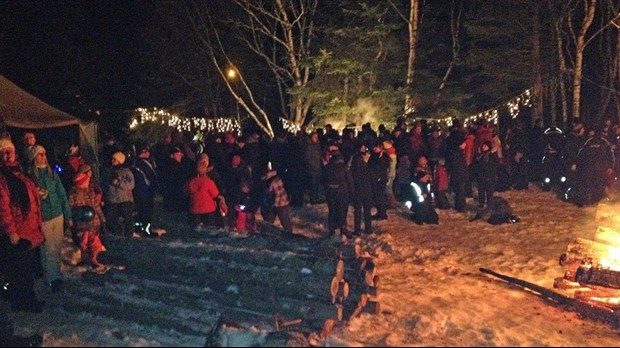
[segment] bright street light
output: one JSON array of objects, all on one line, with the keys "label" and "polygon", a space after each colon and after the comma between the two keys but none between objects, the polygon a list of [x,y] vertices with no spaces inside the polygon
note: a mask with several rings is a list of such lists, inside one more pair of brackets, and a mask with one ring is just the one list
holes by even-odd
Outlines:
[{"label": "bright street light", "polygon": [[227,73],[228,77],[231,79],[232,79],[236,78],[236,74],[237,74],[235,69],[231,68],[230,67]]}]

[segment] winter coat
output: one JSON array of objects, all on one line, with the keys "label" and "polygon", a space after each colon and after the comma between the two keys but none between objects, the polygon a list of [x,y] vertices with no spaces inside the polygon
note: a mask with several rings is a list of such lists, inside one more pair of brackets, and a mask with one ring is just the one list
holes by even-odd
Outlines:
[{"label": "winter coat", "polygon": [[322,154],[321,147],[319,142],[313,143],[308,139],[305,145],[304,150],[304,160],[306,165],[306,169],[310,175],[320,175],[322,167]]},{"label": "winter coat", "polygon": [[491,150],[488,150],[481,153],[476,156],[476,171],[479,181],[494,182],[497,180],[497,169],[499,164],[499,160],[497,154]]},{"label": "winter coat", "polygon": [[397,165],[396,170],[395,185],[407,185],[411,182],[412,174],[411,163],[408,156],[401,156]]},{"label": "winter coat", "polygon": [[98,230],[101,224],[105,222],[104,214],[101,207],[101,203],[102,199],[101,194],[97,193],[92,185],[90,185],[86,188],[79,188],[75,186],[71,189],[68,197],[68,201],[70,208],[74,209],[80,206],[86,205],[91,207],[95,210],[96,214],[92,222],[91,222],[93,229]]},{"label": "winter coat", "polygon": [[189,210],[191,214],[207,214],[215,212],[217,208],[216,198],[218,197],[220,193],[214,181],[208,176],[196,176],[187,183],[185,190],[189,197]]},{"label": "winter coat", "polygon": [[459,146],[458,141],[451,144],[449,144],[449,148],[447,150],[447,160],[446,164],[451,180],[457,182],[463,182],[467,181],[469,177],[468,170],[465,153]]},{"label": "winter coat", "polygon": [[441,192],[446,191],[449,189],[449,175],[447,170],[445,166],[441,165],[437,165],[435,169],[435,177],[434,184],[437,192]]},{"label": "winter coat", "polygon": [[142,199],[143,196],[146,199],[153,198],[158,190],[158,178],[153,164],[148,159],[138,158],[131,169],[134,176],[135,186],[133,190],[135,200]]},{"label": "winter coat", "polygon": [[72,216],[68,201],[66,192],[59,176],[48,167],[44,168],[36,168],[33,177],[36,181],[37,187],[48,191],[47,197],[41,198],[41,203],[42,221],[48,221],[62,215],[65,221],[71,220]]},{"label": "winter coat", "polygon": [[107,203],[118,203],[133,202],[133,191],[135,184],[133,173],[129,168],[121,165],[110,168],[105,183],[104,190],[105,199]]},{"label": "winter coat", "polygon": [[348,197],[352,191],[352,178],[347,165],[341,155],[333,155],[329,163],[324,168],[324,176],[323,178],[326,192],[329,194],[334,194],[346,196]]},{"label": "winter coat", "polygon": [[[29,241],[33,247],[37,247],[43,244],[45,240],[41,226],[41,211],[38,190],[33,180],[26,176],[19,168],[19,165],[14,167],[0,167],[0,234],[9,235],[17,235],[21,238]],[[9,188],[7,175],[13,175],[25,185],[28,196],[29,204],[28,210],[25,214],[17,204]]]},{"label": "winter coat", "polygon": [[358,199],[365,198],[372,198],[372,174],[368,162],[365,161],[361,154],[358,153],[353,156],[351,162],[350,168],[352,176],[353,188],[353,197]]},{"label": "winter coat", "polygon": [[368,162],[369,167],[372,174],[372,178],[373,182],[378,183],[376,182],[385,184],[388,180],[388,173],[390,166],[391,160],[389,156],[386,152],[381,152],[379,153],[373,153],[370,158]]},{"label": "winter coat", "polygon": [[614,161],[615,161],[611,145],[607,140],[599,136],[595,136],[588,139],[584,144],[580,150],[577,157],[577,173],[579,178],[588,181],[602,181],[605,180],[606,170],[614,167]]}]

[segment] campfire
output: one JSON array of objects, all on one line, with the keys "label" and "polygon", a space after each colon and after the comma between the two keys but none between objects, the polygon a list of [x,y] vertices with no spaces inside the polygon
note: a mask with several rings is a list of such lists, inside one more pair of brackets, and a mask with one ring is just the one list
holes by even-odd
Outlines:
[{"label": "campfire", "polygon": [[560,255],[559,263],[566,268],[564,276],[555,279],[554,287],[564,290],[575,299],[598,307],[602,307],[612,310],[620,310],[620,215],[608,206],[601,203],[597,211],[596,219],[601,225],[597,229],[594,240],[579,238],[569,244],[565,252]]}]

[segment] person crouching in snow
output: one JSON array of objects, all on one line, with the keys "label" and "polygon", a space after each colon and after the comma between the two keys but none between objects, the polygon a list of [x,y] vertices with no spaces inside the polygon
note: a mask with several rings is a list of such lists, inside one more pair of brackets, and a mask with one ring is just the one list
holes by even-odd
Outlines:
[{"label": "person crouching in snow", "polygon": [[421,225],[425,223],[430,224],[439,224],[439,217],[434,208],[432,202],[431,179],[431,174],[424,171],[420,171],[416,173],[414,180],[410,185],[411,195],[410,193],[411,200],[406,202],[406,204],[410,209],[412,213],[410,217],[416,224]]},{"label": "person crouching in snow", "polygon": [[[224,223],[220,214],[226,215],[227,209],[225,200],[215,182],[209,174],[213,167],[209,165],[209,158],[207,154],[203,153],[197,158],[196,171],[196,175],[185,185],[185,190],[189,197],[189,205],[190,221],[196,231],[200,231],[206,226],[212,226],[223,227]],[[218,210],[218,204],[220,209]]]},{"label": "person crouching in snow", "polygon": [[243,180],[240,184],[238,199],[235,209],[237,213],[236,224],[236,228],[237,232],[242,234],[253,233],[257,233],[256,221],[255,218],[256,208],[253,203],[251,192],[250,184]]},{"label": "person crouching in snow", "polygon": [[106,250],[100,238],[99,232],[94,228],[93,223],[97,215],[93,207],[86,205],[82,205],[73,209],[73,214],[75,223],[72,227],[72,237],[74,244],[80,248],[83,263],[88,263],[92,271],[96,273],[102,273],[106,271],[107,267],[98,261],[98,255],[102,252]]}]

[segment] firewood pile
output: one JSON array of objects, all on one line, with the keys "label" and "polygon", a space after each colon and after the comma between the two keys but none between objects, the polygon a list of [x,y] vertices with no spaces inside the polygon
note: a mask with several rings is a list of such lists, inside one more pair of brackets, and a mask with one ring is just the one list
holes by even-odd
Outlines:
[{"label": "firewood pile", "polygon": [[374,258],[368,251],[364,251],[363,243],[362,239],[358,238],[354,241],[353,256],[348,252],[352,249],[345,248],[341,251],[335,268],[335,274],[332,279],[330,289],[331,301],[334,306],[334,317],[326,320],[320,335],[322,339],[329,336],[335,327],[344,325],[350,320],[359,316],[363,313],[375,314],[379,314],[380,310],[380,305],[377,298],[378,293],[379,279]]}]

